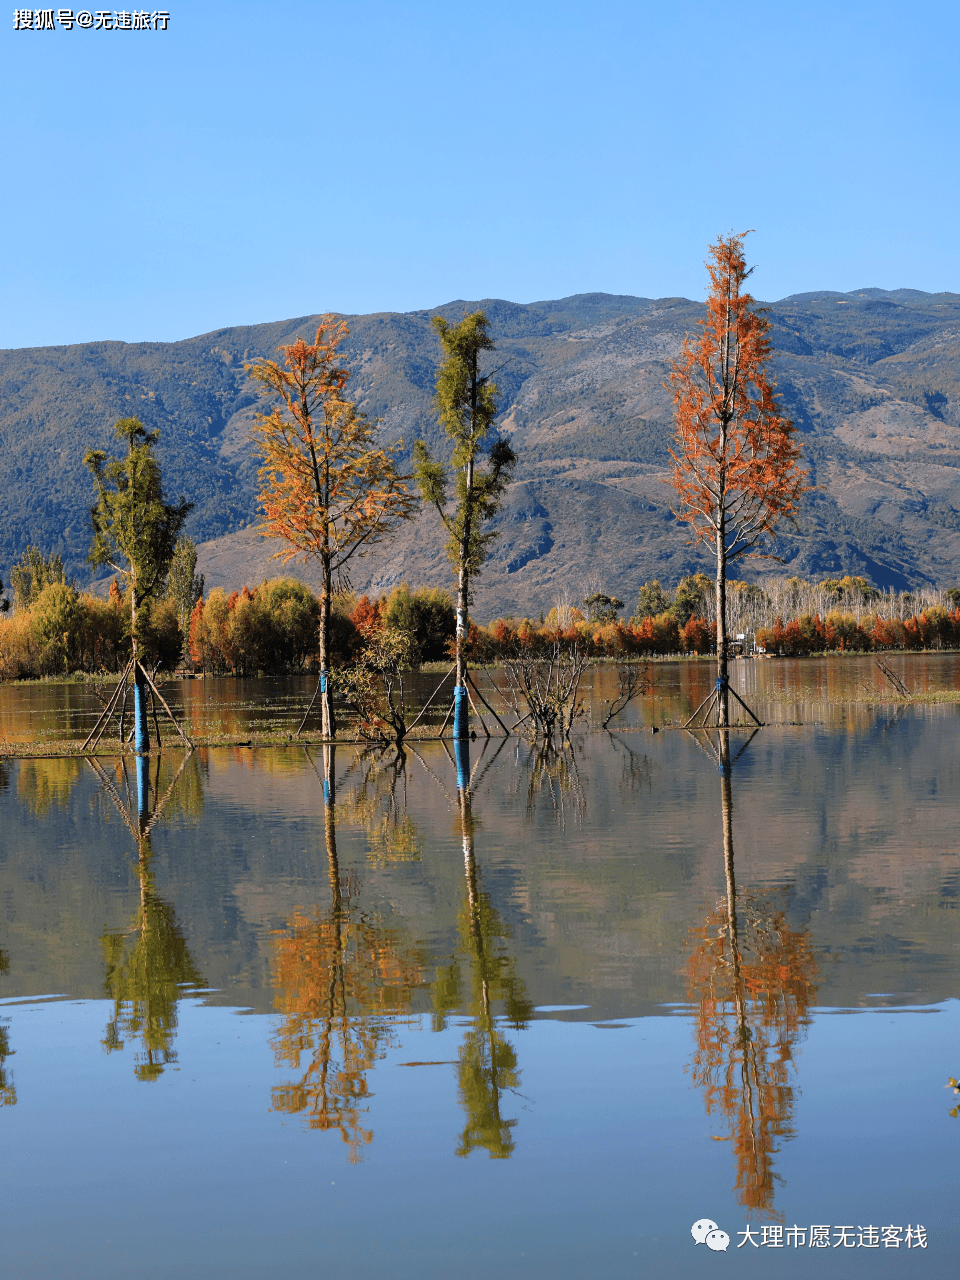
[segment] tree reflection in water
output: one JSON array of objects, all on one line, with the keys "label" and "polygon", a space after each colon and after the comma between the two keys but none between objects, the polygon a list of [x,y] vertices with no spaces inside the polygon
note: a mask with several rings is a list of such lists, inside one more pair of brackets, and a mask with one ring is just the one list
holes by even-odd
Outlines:
[{"label": "tree reflection in water", "polygon": [[621,779],[618,790],[626,802],[638,800],[644,792],[651,793],[654,767],[653,763],[648,755],[641,755],[619,736],[608,729],[607,734],[612,748],[621,759],[622,767]]},{"label": "tree reflection in water", "polygon": [[340,783],[339,821],[358,827],[364,831],[368,844],[368,858],[379,869],[389,864],[420,861],[422,854],[422,842],[406,807],[406,756],[402,748],[391,747],[386,749],[371,748],[361,752],[354,767],[344,779],[344,784],[355,769],[358,778],[346,793]]},{"label": "tree reflection in water", "polygon": [[726,1121],[737,1162],[736,1190],[738,1201],[749,1209],[772,1214],[775,1188],[774,1156],[781,1141],[792,1137],[794,1049],[810,1021],[808,1013],[816,994],[817,967],[808,928],[793,929],[768,896],[737,889],[734,870],[733,811],[729,733],[722,731],[718,742],[726,895],[691,935],[692,948],[687,971],[689,999],[697,1005],[697,1052],[692,1065],[693,1080],[703,1091],[708,1114],[720,1113]]},{"label": "tree reflection in water", "polygon": [[451,1014],[465,1007],[470,1023],[458,1056],[458,1095],[467,1119],[456,1154],[465,1157],[478,1148],[485,1148],[492,1158],[508,1158],[514,1149],[512,1130],[518,1121],[502,1117],[501,1096],[504,1090],[517,1090],[520,1077],[515,1049],[498,1026],[494,1005],[501,1001],[506,1020],[517,1032],[525,1027],[532,1014],[532,1006],[505,946],[510,932],[481,886],[474,851],[475,833],[479,825],[473,811],[468,740],[455,740],[459,824],[464,858],[465,894],[458,916],[460,943],[449,964],[439,968],[434,986],[435,1028],[442,1030]]},{"label": "tree reflection in water", "polygon": [[576,757],[577,745],[566,739],[558,746],[548,737],[527,743],[526,757],[521,759],[521,750],[518,746],[518,763],[522,766],[518,774],[518,786],[525,770],[528,774],[526,797],[527,821],[533,821],[540,805],[544,802],[548,803],[558,830],[565,831],[570,817],[581,826],[586,813],[586,797],[580,777]]},{"label": "tree reflection in water", "polygon": [[[135,1073],[140,1080],[156,1080],[177,1057],[173,1045],[178,1023],[178,1002],[185,986],[196,987],[203,985],[171,906],[157,895],[150,869],[152,854],[150,834],[176,793],[193,753],[187,752],[163,797],[159,797],[161,758],[156,758],[156,777],[151,788],[148,757],[136,758],[136,806],[130,804],[131,791],[125,762],[121,762],[115,775],[127,797],[127,804],[100,762],[88,756],[88,761],[136,841],[140,902],[133,920],[126,929],[105,932],[100,939],[106,967],[105,991],[115,1007],[102,1042],[108,1052],[124,1049],[127,1037],[140,1040],[141,1050],[136,1056]],[[198,779],[188,779],[179,806],[188,810],[203,802]],[[150,808],[151,789],[158,801]]]},{"label": "tree reflection in water", "polygon": [[397,1019],[409,1013],[414,990],[422,983],[422,954],[376,916],[358,911],[351,899],[357,888],[341,874],[336,843],[335,747],[324,747],[324,827],[331,901],[327,910],[296,911],[287,928],[274,935],[275,1008],[284,1016],[272,1041],[276,1059],[299,1072],[305,1056],[309,1065],[298,1081],[273,1088],[272,1105],[278,1112],[306,1113],[310,1128],[339,1131],[354,1163],[361,1158],[361,1149],[374,1135],[362,1122],[371,1093],[367,1075],[393,1039]]},{"label": "tree reflection in water", "polygon": [[[9,1046],[8,1033],[6,1027],[0,1024],[0,1106],[13,1106],[17,1101],[15,1088],[12,1079],[8,1078],[5,1062],[13,1053]],[[6,973],[9,967],[9,957],[4,950],[0,948],[0,974]]]},{"label": "tree reflection in water", "polygon": [[17,792],[20,800],[29,807],[34,817],[44,817],[54,808],[66,808],[74,786],[83,771],[83,760],[77,757],[22,759],[19,764]]}]

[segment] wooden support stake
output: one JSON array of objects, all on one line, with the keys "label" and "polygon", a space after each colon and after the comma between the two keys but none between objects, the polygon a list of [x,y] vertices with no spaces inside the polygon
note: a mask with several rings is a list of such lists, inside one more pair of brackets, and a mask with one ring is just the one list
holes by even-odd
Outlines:
[{"label": "wooden support stake", "polygon": [[407,734],[417,724],[436,697],[443,685],[455,671],[457,667],[453,666],[440,682],[415,719],[406,730]]},{"label": "wooden support stake", "polygon": [[454,703],[451,704],[441,726],[438,735],[442,739],[444,731],[449,721],[454,709]]},{"label": "wooden support stake", "polygon": [[[102,712],[95,725],[81,747],[81,751],[85,750],[94,737],[102,735],[101,725],[108,720],[119,697],[124,688],[125,682],[133,663],[132,658],[125,667],[115,690],[106,707]],[[100,735],[96,734],[99,728]]]},{"label": "wooden support stake", "polygon": [[[318,695],[320,691],[323,678],[323,672],[318,677],[317,685],[310,703],[304,715],[296,732],[296,736],[300,735],[312,711]],[[326,677],[329,678],[329,672]]]},{"label": "wooden support stake", "polygon": [[[479,719],[484,731],[487,740],[492,736],[487,728],[482,716],[479,712],[470,693],[470,684],[466,685],[468,699],[475,716]],[[466,677],[469,681],[469,676]]]},{"label": "wooden support stake", "polygon": [[715,688],[699,705],[696,710],[682,727],[685,729],[693,722],[708,703],[712,703],[717,698],[717,692]]},{"label": "wooden support stake", "polygon": [[187,746],[193,749],[194,745],[185,733],[162,696],[157,689],[151,677],[140,662],[137,663],[149,686],[160,702],[166,713]]},{"label": "wooden support stake", "polygon": [[496,720],[507,736],[509,736],[510,732],[504,723],[492,707],[487,701],[468,671],[467,678],[477,695],[491,714]]},{"label": "wooden support stake", "polygon": [[743,708],[744,708],[754,721],[758,727],[762,727],[762,724],[753,712],[736,691],[733,687],[728,686],[730,691]]},{"label": "wooden support stake", "polygon": [[156,705],[156,699],[151,689],[150,694],[151,709],[153,717],[158,753],[161,748],[161,737]]}]

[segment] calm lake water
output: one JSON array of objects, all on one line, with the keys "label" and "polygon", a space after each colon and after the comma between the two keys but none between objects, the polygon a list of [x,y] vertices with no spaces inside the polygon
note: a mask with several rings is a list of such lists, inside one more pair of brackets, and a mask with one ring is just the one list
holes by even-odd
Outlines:
[{"label": "calm lake water", "polygon": [[[896,702],[895,690],[872,656],[835,655],[822,659],[734,660],[731,665],[731,683],[766,723],[827,722],[838,724],[870,721],[874,712],[862,704],[872,698]],[[221,734],[234,736],[261,731],[295,731],[316,687],[315,675],[291,678],[259,679],[215,678],[159,681],[163,696],[191,735]],[[46,740],[84,740],[100,716],[103,707],[91,686],[80,681],[68,684],[40,683],[0,686],[0,747]],[[646,663],[653,685],[651,694],[632,702],[614,723],[617,728],[683,724],[713,688],[716,667],[712,661],[689,660]],[[913,694],[960,689],[960,654],[884,654],[883,661]],[[616,664],[604,663],[586,668],[580,690],[588,720],[600,722],[619,691]],[[476,672],[477,682],[501,715],[510,708],[503,671]],[[411,707],[418,710],[436,690],[443,674],[419,673],[408,677]],[[449,704],[449,680],[446,694],[441,692],[426,712],[423,724],[438,726]],[[319,732],[318,712],[307,728]]]},{"label": "calm lake water", "polygon": [[[833,706],[837,681],[872,678],[872,663],[745,663],[766,719],[804,719],[731,736],[735,764],[724,774],[705,735],[643,730],[693,708],[713,675],[698,663],[657,667],[667,682],[627,732],[582,734],[565,753],[546,755],[515,739],[471,744],[470,788],[458,790],[455,761],[441,743],[417,745],[402,763],[348,749],[215,749],[166,753],[140,777],[114,760],[0,760],[0,1186],[6,1275],[18,1277],[484,1277],[788,1276],[951,1275],[960,1267],[956,1204],[960,1124],[948,1078],[960,1074],[958,895],[960,891],[960,709],[952,705],[891,711]],[[86,714],[76,686],[0,690],[4,738],[24,701],[35,734]],[[299,691],[229,683],[236,715],[293,705]],[[957,657],[898,660],[906,683],[956,687]],[[726,1253],[690,1237],[695,1222],[708,1219],[731,1238]],[[190,682],[181,702],[201,697],[212,717],[215,682]]]}]

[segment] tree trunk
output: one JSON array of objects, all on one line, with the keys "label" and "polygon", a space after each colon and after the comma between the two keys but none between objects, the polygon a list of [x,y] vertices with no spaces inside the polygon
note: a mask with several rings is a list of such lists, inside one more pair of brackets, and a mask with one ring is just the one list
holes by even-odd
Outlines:
[{"label": "tree trunk", "polygon": [[718,727],[724,728],[729,725],[728,660],[728,647],[726,605],[726,561],[725,524],[721,514],[716,531],[716,603],[717,625],[717,689]]},{"label": "tree trunk", "polygon": [[336,823],[335,806],[336,802],[335,779],[335,746],[330,744],[323,747],[324,775],[323,783],[324,803],[324,827],[332,900],[333,913],[339,930],[342,911],[342,888],[336,842]]},{"label": "tree trunk", "polygon": [[137,633],[137,601],[136,582],[132,579],[130,588],[131,594],[131,635],[134,681],[134,749],[137,754],[149,753],[150,746],[147,716],[147,686],[140,666]]},{"label": "tree trunk", "polygon": [[[470,769],[469,739],[455,739],[454,744],[455,763],[457,774],[457,784],[461,809],[461,816],[465,832],[469,826],[472,831],[471,821],[469,817],[469,791]],[[466,843],[464,847],[466,852]]]},{"label": "tree trunk", "polygon": [[322,556],[322,590],[320,604],[320,624],[319,628],[320,650],[320,688],[322,735],[325,739],[331,740],[335,737],[336,727],[334,715],[332,691],[332,682],[330,678],[332,573],[329,556]]},{"label": "tree trunk", "polygon": [[746,1003],[739,946],[734,861],[733,828],[733,810],[729,742],[728,732],[722,731],[720,737],[721,802],[727,906],[727,934],[733,973],[734,1006],[737,1023],[739,1043],[745,1048],[749,1039],[746,1017]]},{"label": "tree trunk", "polygon": [[468,635],[469,574],[467,566],[471,537],[474,464],[472,457],[466,462],[465,507],[460,547],[456,620],[456,672],[454,696],[454,718],[453,735],[455,739],[461,740],[469,738],[469,704],[466,684],[467,674],[466,646]]},{"label": "tree trunk", "polygon": [[469,739],[469,705],[466,686],[467,670],[466,650],[467,624],[468,574],[463,562],[464,556],[462,550],[458,584],[456,615],[456,667],[454,697],[454,714],[453,735],[456,740]]},{"label": "tree trunk", "polygon": [[142,840],[145,827],[149,817],[149,761],[147,755],[139,755],[136,761],[138,830]]}]

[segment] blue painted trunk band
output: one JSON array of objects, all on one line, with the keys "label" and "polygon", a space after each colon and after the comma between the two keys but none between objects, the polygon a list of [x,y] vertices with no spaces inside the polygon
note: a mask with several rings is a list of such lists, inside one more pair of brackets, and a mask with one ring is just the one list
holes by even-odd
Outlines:
[{"label": "blue painted trunk band", "polygon": [[461,738],[454,738],[454,752],[457,774],[457,785],[459,790],[463,791],[468,787],[470,770],[469,757],[469,739],[465,736]]},{"label": "blue painted trunk band", "polygon": [[468,726],[468,706],[466,686],[455,686],[454,693],[454,723],[453,728],[454,738],[458,740],[467,737],[469,731]]},{"label": "blue painted trunk band", "polygon": [[137,673],[134,686],[134,723],[135,727],[134,750],[138,753],[149,751],[149,739],[147,721],[146,691],[143,685],[142,677]]}]

